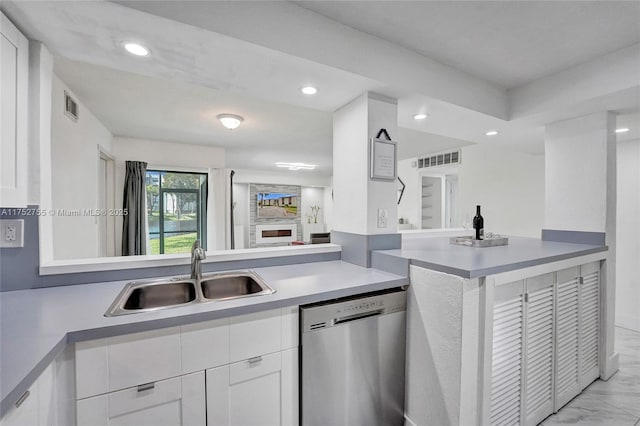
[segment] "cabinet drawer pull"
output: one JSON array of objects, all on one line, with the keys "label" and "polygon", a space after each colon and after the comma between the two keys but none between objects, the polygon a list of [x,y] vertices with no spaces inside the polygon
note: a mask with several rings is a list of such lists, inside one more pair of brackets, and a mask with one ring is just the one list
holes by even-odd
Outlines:
[{"label": "cabinet drawer pull", "polygon": [[28,390],[24,392],[16,402],[15,405],[16,408],[20,407],[25,400],[29,397],[30,393],[30,391]]},{"label": "cabinet drawer pull", "polygon": [[247,360],[249,364],[253,364],[258,363],[262,361],[262,356],[258,356],[250,358]]},{"label": "cabinet drawer pull", "polygon": [[149,382],[151,383],[142,384],[137,387],[137,391],[140,392],[153,389],[155,388],[155,382]]}]

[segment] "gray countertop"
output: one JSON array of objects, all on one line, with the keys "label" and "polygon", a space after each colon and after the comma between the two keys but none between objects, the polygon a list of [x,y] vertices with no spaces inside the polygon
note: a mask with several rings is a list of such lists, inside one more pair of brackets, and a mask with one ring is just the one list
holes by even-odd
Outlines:
[{"label": "gray countertop", "polygon": [[[404,259],[406,267],[410,264],[466,278],[476,278],[580,256],[607,251],[607,246],[567,243],[547,241],[533,238],[509,237],[509,244],[504,246],[478,248],[451,244],[448,237],[427,237],[421,238],[403,239],[401,249],[375,251],[373,267],[400,272],[404,267],[398,264],[397,260]],[[388,269],[384,265],[393,265]]]},{"label": "gray countertop", "polygon": [[1,416],[5,413],[17,399],[35,380],[38,376],[69,343],[179,325],[288,306],[298,305],[395,287],[408,284],[408,278],[374,269],[367,269],[341,261],[332,261],[253,269],[277,292],[270,295],[192,305],[153,312],[106,318],[103,314],[124,286],[124,281],[6,292],[0,294],[0,364]]}]

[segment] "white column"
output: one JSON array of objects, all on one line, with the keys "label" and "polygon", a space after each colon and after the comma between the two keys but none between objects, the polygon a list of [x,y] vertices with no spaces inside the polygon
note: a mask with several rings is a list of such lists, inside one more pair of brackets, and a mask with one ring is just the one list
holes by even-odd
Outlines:
[{"label": "white column", "polygon": [[604,325],[601,373],[601,377],[607,379],[618,369],[617,355],[614,350],[615,304],[616,213],[616,154],[615,115],[610,112],[601,112],[546,125],[545,144],[545,228],[555,230],[583,231],[605,233],[605,240],[609,250],[603,273],[604,290],[602,298]]},{"label": "white column", "polygon": [[[397,100],[369,92],[360,96],[334,113],[333,128],[333,188],[334,200],[333,204],[334,230],[344,232],[367,235],[395,233],[397,228],[397,183],[393,181],[376,181],[370,179],[370,139],[375,137],[381,128],[386,129],[392,139],[397,135]],[[387,218],[385,227],[378,227],[378,210],[386,211]]]}]

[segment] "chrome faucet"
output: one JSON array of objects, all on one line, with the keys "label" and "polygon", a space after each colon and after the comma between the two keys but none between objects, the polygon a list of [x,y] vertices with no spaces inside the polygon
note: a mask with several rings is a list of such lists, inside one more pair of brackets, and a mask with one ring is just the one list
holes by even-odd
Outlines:
[{"label": "chrome faucet", "polygon": [[191,274],[190,278],[193,279],[199,280],[202,278],[201,265],[201,260],[206,259],[206,254],[204,249],[200,245],[200,241],[196,240],[192,245],[191,254]]}]

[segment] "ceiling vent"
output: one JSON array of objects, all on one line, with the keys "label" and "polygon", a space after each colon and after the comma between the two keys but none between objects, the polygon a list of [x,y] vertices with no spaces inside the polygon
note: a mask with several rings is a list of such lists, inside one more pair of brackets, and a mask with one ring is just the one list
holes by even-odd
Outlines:
[{"label": "ceiling vent", "polygon": [[417,158],[416,167],[419,169],[451,165],[456,165],[461,163],[461,151],[459,148],[458,150],[439,153],[433,154],[426,156]]},{"label": "ceiling vent", "polygon": [[65,103],[65,114],[71,119],[77,123],[79,115],[79,111],[77,102],[65,91],[64,93]]}]

